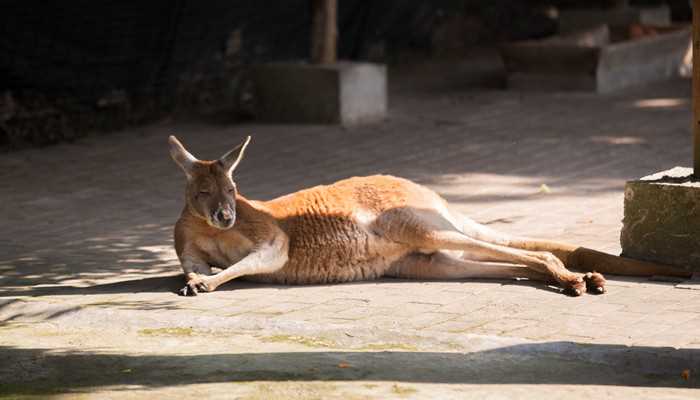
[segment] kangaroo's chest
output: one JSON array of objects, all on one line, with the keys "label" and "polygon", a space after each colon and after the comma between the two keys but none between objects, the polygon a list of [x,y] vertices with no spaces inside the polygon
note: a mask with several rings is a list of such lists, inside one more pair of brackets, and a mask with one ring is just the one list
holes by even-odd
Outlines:
[{"label": "kangaroo's chest", "polygon": [[198,238],[196,244],[208,264],[213,267],[226,268],[236,263],[249,254],[254,245],[251,241],[244,236],[235,233],[225,234],[213,238],[209,237]]}]

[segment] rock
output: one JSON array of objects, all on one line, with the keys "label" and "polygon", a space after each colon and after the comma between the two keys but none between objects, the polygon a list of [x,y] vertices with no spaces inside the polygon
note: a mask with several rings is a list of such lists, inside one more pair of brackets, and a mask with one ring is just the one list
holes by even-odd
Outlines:
[{"label": "rock", "polygon": [[693,178],[691,168],[674,167],[675,168],[645,177],[639,180],[627,182],[625,192],[623,228],[621,234],[621,241],[623,256],[673,265],[687,270],[700,271],[700,180]]}]

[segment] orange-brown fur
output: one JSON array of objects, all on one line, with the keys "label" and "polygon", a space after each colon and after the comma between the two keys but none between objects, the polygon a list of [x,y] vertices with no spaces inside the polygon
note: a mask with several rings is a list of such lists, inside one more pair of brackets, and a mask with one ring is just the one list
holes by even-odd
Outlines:
[{"label": "orange-brown fur", "polygon": [[399,258],[411,250],[408,245],[393,242],[382,237],[380,233],[382,228],[380,220],[362,227],[355,219],[355,215],[361,211],[374,218],[383,212],[403,207],[415,200],[405,188],[413,183],[384,175],[364,178],[353,178],[328,186],[319,186],[266,202],[249,201],[239,194],[236,199],[238,222],[230,231],[221,232],[192,216],[185,209],[176,229],[176,248],[183,248],[182,242],[193,236],[198,236],[200,240],[219,243],[240,243],[242,238],[248,239],[245,245],[219,248],[207,251],[198,248],[213,266],[225,267],[235,263],[246,254],[246,250],[267,239],[267,235],[259,233],[259,229],[269,224],[276,224],[289,238],[289,260],[283,268],[272,273],[249,276],[250,280],[294,284],[342,282],[379,278]]},{"label": "orange-brown fur", "polygon": [[[188,282],[182,294],[195,294],[199,291],[210,291],[227,281],[240,277],[257,281],[293,284],[329,283],[374,279],[384,276],[424,279],[451,279],[471,277],[492,278],[524,277],[547,282],[556,282],[577,296],[587,289],[594,293],[603,293],[605,280],[599,273],[580,274],[569,271],[564,264],[585,269],[579,261],[611,263],[621,261],[637,266],[634,262],[556,242],[517,238],[499,233],[449,210],[447,202],[432,190],[405,179],[382,175],[349,178],[326,186],[318,186],[268,201],[251,201],[237,193],[231,174],[242,157],[247,141],[217,161],[198,161],[176,139],[171,137],[171,154],[188,176],[186,205],[175,228],[175,246]],[[211,266],[224,271],[212,274]]]}]

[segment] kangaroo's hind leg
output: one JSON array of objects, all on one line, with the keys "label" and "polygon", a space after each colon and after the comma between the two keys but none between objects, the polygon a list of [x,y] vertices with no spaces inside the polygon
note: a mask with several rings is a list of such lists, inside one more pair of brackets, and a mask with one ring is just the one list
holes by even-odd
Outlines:
[{"label": "kangaroo's hind leg", "polygon": [[432,254],[412,253],[398,261],[386,272],[384,276],[407,279],[435,279],[440,280],[463,279],[505,279],[526,278],[530,280],[548,283],[555,283],[550,275],[538,272],[523,265],[466,260],[452,255],[443,251],[438,251]]},{"label": "kangaroo's hind leg", "polygon": [[502,232],[497,231],[487,226],[478,223],[469,218],[453,213],[455,217],[463,221],[462,231],[469,236],[488,243],[529,251],[550,252],[558,258],[570,268],[574,268],[586,272],[583,276],[586,283],[587,291],[594,294],[600,294],[605,292],[605,287],[606,281],[603,275],[597,272],[591,271],[590,266],[574,263],[572,264],[570,255],[576,250],[577,246],[570,245],[553,241],[527,238],[510,235]]},{"label": "kangaroo's hind leg", "polygon": [[482,241],[464,234],[461,230],[454,226],[453,222],[437,209],[404,209],[395,210],[384,214],[384,220],[380,220],[380,228],[388,238],[400,243],[412,246],[418,251],[426,253],[433,253],[440,250],[455,250],[462,251],[466,254],[480,260],[488,260],[513,264],[521,264],[537,272],[551,276],[570,294],[579,295],[585,291],[586,286],[584,282],[583,275],[569,271],[558,258],[548,252],[528,251]]}]

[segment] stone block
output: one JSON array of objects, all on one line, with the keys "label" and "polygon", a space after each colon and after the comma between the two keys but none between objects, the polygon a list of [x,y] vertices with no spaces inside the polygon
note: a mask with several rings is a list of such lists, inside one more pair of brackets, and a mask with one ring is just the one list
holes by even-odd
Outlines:
[{"label": "stone block", "polygon": [[561,10],[559,13],[559,25],[560,31],[565,32],[588,28],[603,23],[607,24],[613,28],[622,27],[626,28],[632,24],[636,24],[662,26],[669,26],[671,23],[671,14],[670,9],[666,4],[653,7],[621,7],[605,9],[577,9]]},{"label": "stone block", "polygon": [[385,65],[367,63],[339,62],[331,65],[313,65],[302,63],[274,63],[258,65],[251,68],[252,76],[256,89],[256,117],[262,121],[292,123],[340,124],[347,125],[380,121],[385,118],[387,110],[387,77]]},{"label": "stone block", "polygon": [[561,35],[539,40],[524,41],[511,43],[501,47],[501,52],[508,75],[508,87],[521,90],[552,91],[591,91],[604,93],[635,85],[672,78],[681,74],[681,67],[690,42],[691,30],[687,27],[660,28],[655,34],[638,38],[612,39],[607,27],[598,28],[567,35]]},{"label": "stone block", "polygon": [[692,169],[677,167],[672,169],[655,174],[633,181],[627,182],[625,192],[623,228],[621,234],[622,251],[624,256],[672,265],[687,270],[700,271],[700,180],[692,179]]}]

